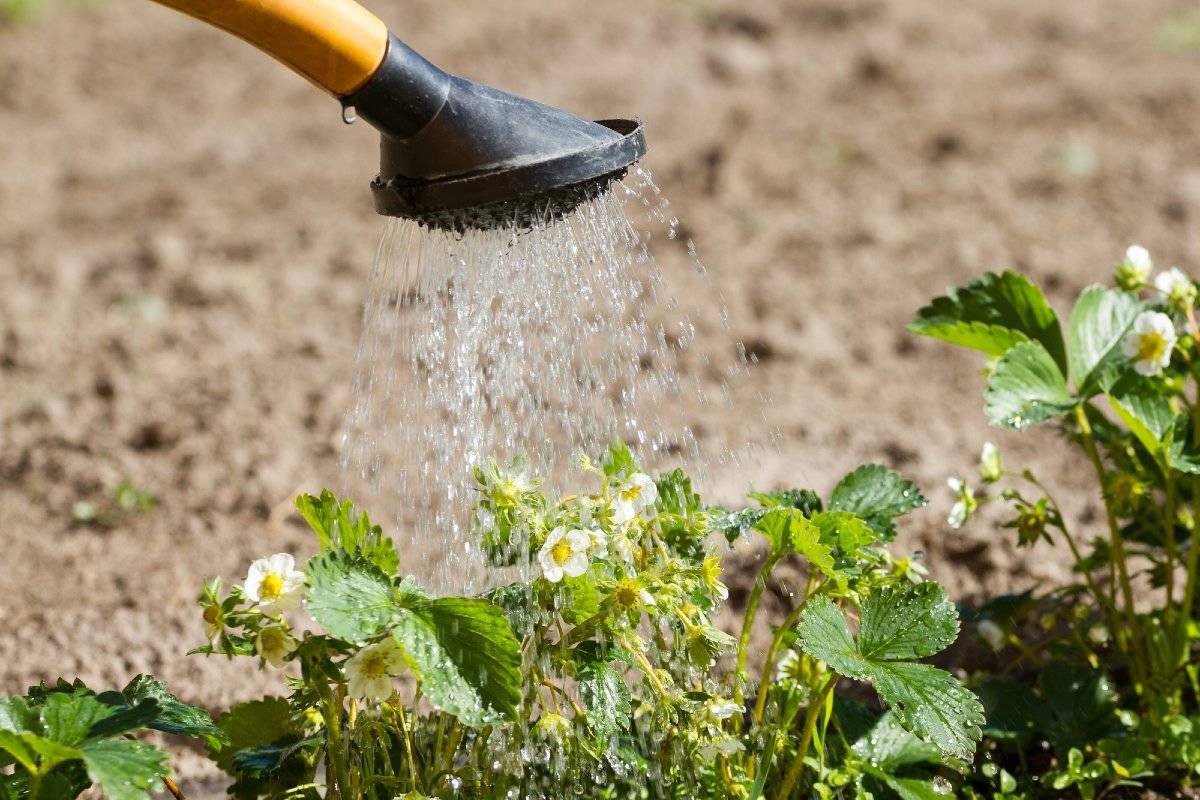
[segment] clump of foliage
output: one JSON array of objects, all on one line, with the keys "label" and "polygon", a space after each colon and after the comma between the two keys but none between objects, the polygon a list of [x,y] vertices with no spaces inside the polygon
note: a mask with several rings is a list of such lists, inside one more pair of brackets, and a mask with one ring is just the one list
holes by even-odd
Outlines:
[{"label": "clump of foliage", "polygon": [[1200,668],[1196,663],[1200,553],[1195,537],[1200,508],[1200,336],[1195,313],[1197,285],[1177,267],[1159,274],[1150,287],[1151,258],[1144,249],[1134,245],[1117,268],[1113,286],[1090,286],[1079,295],[1064,330],[1040,289],[1022,275],[989,273],[922,308],[911,327],[916,332],[987,354],[985,414],[997,426],[1019,430],[1050,422],[1083,455],[1103,509],[1095,531],[1076,530],[1047,486],[1031,471],[1006,469],[995,446],[985,446],[979,469],[981,489],[957,477],[950,480],[957,497],[949,522],[962,526],[983,503],[1005,504],[1020,547],[1044,542],[1070,550],[1076,582],[994,600],[980,609],[976,630],[999,654],[1003,666],[973,683],[988,709],[984,760],[964,791],[968,797],[1101,797],[1145,785],[1165,790],[1195,782],[1200,774]]},{"label": "clump of foliage", "polygon": [[61,800],[75,797],[96,784],[110,800],[145,800],[170,783],[166,752],[136,739],[134,734],[149,730],[204,739],[218,748],[224,743],[224,735],[204,710],[180,702],[156,679],[140,675],[121,691],[94,692],[79,682],[34,686],[23,696],[0,699],[0,800]]},{"label": "clump of foliage", "polygon": [[[217,721],[229,743],[213,747],[216,762],[236,779],[234,797],[417,798],[653,798],[926,797],[949,791],[974,752],[984,718],[981,702],[948,673],[921,661],[951,644],[958,632],[957,610],[911,561],[892,559],[887,550],[897,518],[926,502],[913,484],[879,465],[864,466],[845,476],[825,502],[808,489],[756,494],[754,507],[732,510],[705,506],[682,470],[651,477],[641,471],[627,447],[615,444],[599,464],[581,456],[578,466],[593,480],[591,491],[552,499],[519,463],[504,467],[493,461],[479,469],[475,531],[498,569],[515,564],[527,577],[477,598],[433,597],[402,575],[396,550],[366,516],[328,492],[299,499],[299,510],[316,534],[321,551],[300,570],[286,553],[254,562],[243,585],[226,592],[214,580],[199,598],[210,640],[200,651],[253,658],[264,668],[294,666],[288,695],[239,705]],[[712,534],[759,537],[768,548],[735,637],[713,624],[727,597]],[[760,599],[775,568],[789,558],[806,567],[805,587],[785,620],[772,631],[763,659],[750,657]],[[303,604],[320,630],[300,630],[294,613]],[[838,689],[858,685],[865,705]]]}]

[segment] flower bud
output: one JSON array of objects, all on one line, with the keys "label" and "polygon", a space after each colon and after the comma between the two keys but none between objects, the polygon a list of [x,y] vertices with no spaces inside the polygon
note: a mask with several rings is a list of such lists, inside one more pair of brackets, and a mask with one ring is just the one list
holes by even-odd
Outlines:
[{"label": "flower bud", "polygon": [[1003,472],[1003,466],[999,450],[992,442],[988,441],[983,446],[978,471],[981,478],[984,482],[991,483],[1001,479]]},{"label": "flower bud", "polygon": [[1125,291],[1136,292],[1143,288],[1147,285],[1152,266],[1152,261],[1148,252],[1145,248],[1135,244],[1127,249],[1124,260],[1117,266],[1114,276],[1114,280],[1117,286]]}]

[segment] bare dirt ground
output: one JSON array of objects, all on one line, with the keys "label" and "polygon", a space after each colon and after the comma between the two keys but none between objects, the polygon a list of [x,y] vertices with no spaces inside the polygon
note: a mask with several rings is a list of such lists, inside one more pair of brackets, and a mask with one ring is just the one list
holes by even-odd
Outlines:
[{"label": "bare dirt ground", "polygon": [[[945,475],[969,469],[984,438],[1000,441],[1011,464],[1028,461],[1065,493],[1086,483],[1081,465],[1054,447],[1033,458],[1033,443],[1051,434],[1001,435],[983,423],[976,358],[906,334],[903,327],[926,298],[987,268],[1016,266],[1044,284],[1061,311],[1082,286],[1105,277],[1127,243],[1140,241],[1161,261],[1200,271],[1200,52],[1164,48],[1160,27],[1186,3],[1013,0],[831,0],[536,2],[394,0],[370,5],[404,37],[448,69],[596,117],[640,114],[649,129],[651,168],[730,303],[734,331],[760,359],[753,373],[775,399],[766,421],[681,407],[679,413],[715,436],[756,426],[781,430],[781,446],[755,474],[720,475],[720,494],[735,495],[748,481],[828,486],[859,461],[880,460],[916,479],[935,502],[909,525],[899,546],[924,551],[927,565],[961,599],[1030,585],[1064,570],[1049,550],[1015,551],[1008,533],[984,524],[958,534],[947,529]],[[0,627],[0,693],[63,674],[114,685],[143,670],[161,675],[187,699],[217,708],[263,690],[220,662],[181,655],[202,637],[192,599],[206,574],[238,580],[251,557],[309,546],[286,508],[294,492],[333,482],[366,276],[382,224],[369,210],[376,141],[365,125],[342,126],[336,105],[250,47],[142,0],[114,0],[85,8],[56,9],[30,24],[0,28]],[[158,506],[104,528],[73,523],[73,505],[103,500],[124,479],[152,491]],[[217,796],[222,783],[185,752],[177,764],[192,796]],[[680,246],[662,240],[657,247],[668,276],[690,268]],[[1085,520],[1095,512],[1083,496],[1071,504]]]}]

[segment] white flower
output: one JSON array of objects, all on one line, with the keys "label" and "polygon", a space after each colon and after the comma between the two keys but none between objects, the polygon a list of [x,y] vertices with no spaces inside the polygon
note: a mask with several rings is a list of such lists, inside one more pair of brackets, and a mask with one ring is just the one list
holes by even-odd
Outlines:
[{"label": "white flower", "polygon": [[588,552],[593,544],[588,532],[581,530],[568,530],[560,525],[550,533],[538,554],[538,558],[544,577],[553,584],[562,580],[564,576],[577,577],[587,571],[589,564]]},{"label": "white flower", "polygon": [[657,498],[657,487],[649,476],[643,473],[636,473],[618,488],[613,503],[613,521],[618,524],[623,524],[635,518],[643,510],[652,506]]},{"label": "white flower", "polygon": [[1116,267],[1115,280],[1119,288],[1129,292],[1137,292],[1146,286],[1153,266],[1149,252],[1144,247],[1135,244],[1129,247],[1126,251],[1124,260]]},{"label": "white flower", "polygon": [[260,630],[255,641],[255,651],[265,662],[274,667],[279,668],[283,667],[293,648],[291,639],[283,629],[275,626],[269,626]]},{"label": "white flower", "polygon": [[743,711],[743,707],[739,704],[731,701],[710,701],[708,705],[708,710],[713,717],[718,720],[725,720]]},{"label": "white flower", "polygon": [[258,606],[264,614],[278,614],[300,605],[305,579],[304,573],[296,570],[294,558],[290,554],[280,553],[265,559],[258,559],[251,564],[244,585],[244,591],[247,598]]},{"label": "white flower", "polygon": [[976,624],[976,628],[979,635],[993,650],[999,651],[1003,647],[1006,637],[1004,630],[998,624],[988,618],[980,621]]},{"label": "white flower", "polygon": [[1155,276],[1155,285],[1158,301],[1178,308],[1182,308],[1195,301],[1196,289],[1190,278],[1176,266]]},{"label": "white flower", "polygon": [[974,512],[978,504],[975,498],[973,489],[957,476],[951,476],[947,482],[948,486],[958,497],[947,519],[949,525],[955,529],[961,528]]},{"label": "white flower", "polygon": [[608,544],[607,537],[603,531],[595,528],[590,528],[585,531],[589,537],[588,560],[606,558],[608,554]]},{"label": "white flower", "polygon": [[1002,460],[998,449],[992,442],[988,441],[983,445],[979,466],[979,473],[983,482],[994,482],[1000,479],[1003,473]]},{"label": "white flower", "polygon": [[796,680],[798,676],[796,671],[800,665],[800,654],[793,650],[788,650],[775,666],[776,672],[776,676],[781,680]]},{"label": "white flower", "polygon": [[1153,266],[1151,257],[1147,249],[1140,245],[1135,244],[1127,248],[1125,256],[1126,263],[1135,268],[1146,273],[1147,277]]},{"label": "white flower", "polygon": [[700,757],[708,761],[715,759],[720,755],[729,756],[742,750],[743,746],[741,742],[729,736],[724,737],[712,740],[702,745],[698,748],[698,753]]},{"label": "white flower", "polygon": [[401,672],[404,666],[403,654],[397,642],[390,638],[361,649],[345,662],[344,669],[348,684],[348,694],[352,697],[375,702],[384,702],[391,696],[394,690],[392,678]]},{"label": "white flower", "polygon": [[1138,316],[1123,341],[1122,348],[1123,354],[1134,362],[1134,367],[1137,373],[1144,376],[1156,375],[1169,364],[1177,336],[1171,318],[1160,312],[1145,311]]}]

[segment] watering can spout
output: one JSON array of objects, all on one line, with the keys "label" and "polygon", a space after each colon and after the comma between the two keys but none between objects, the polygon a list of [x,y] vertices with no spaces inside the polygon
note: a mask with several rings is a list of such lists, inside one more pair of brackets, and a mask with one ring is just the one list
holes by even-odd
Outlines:
[{"label": "watering can spout", "polygon": [[416,219],[431,226],[454,229],[524,226],[561,215],[601,192],[645,153],[646,146],[640,123],[628,120],[590,120],[444,72],[393,35],[382,22],[352,0],[158,0],[163,3],[251,42],[339,99],[347,113],[365,120],[381,132],[380,173],[372,184],[376,209],[382,214]]}]

